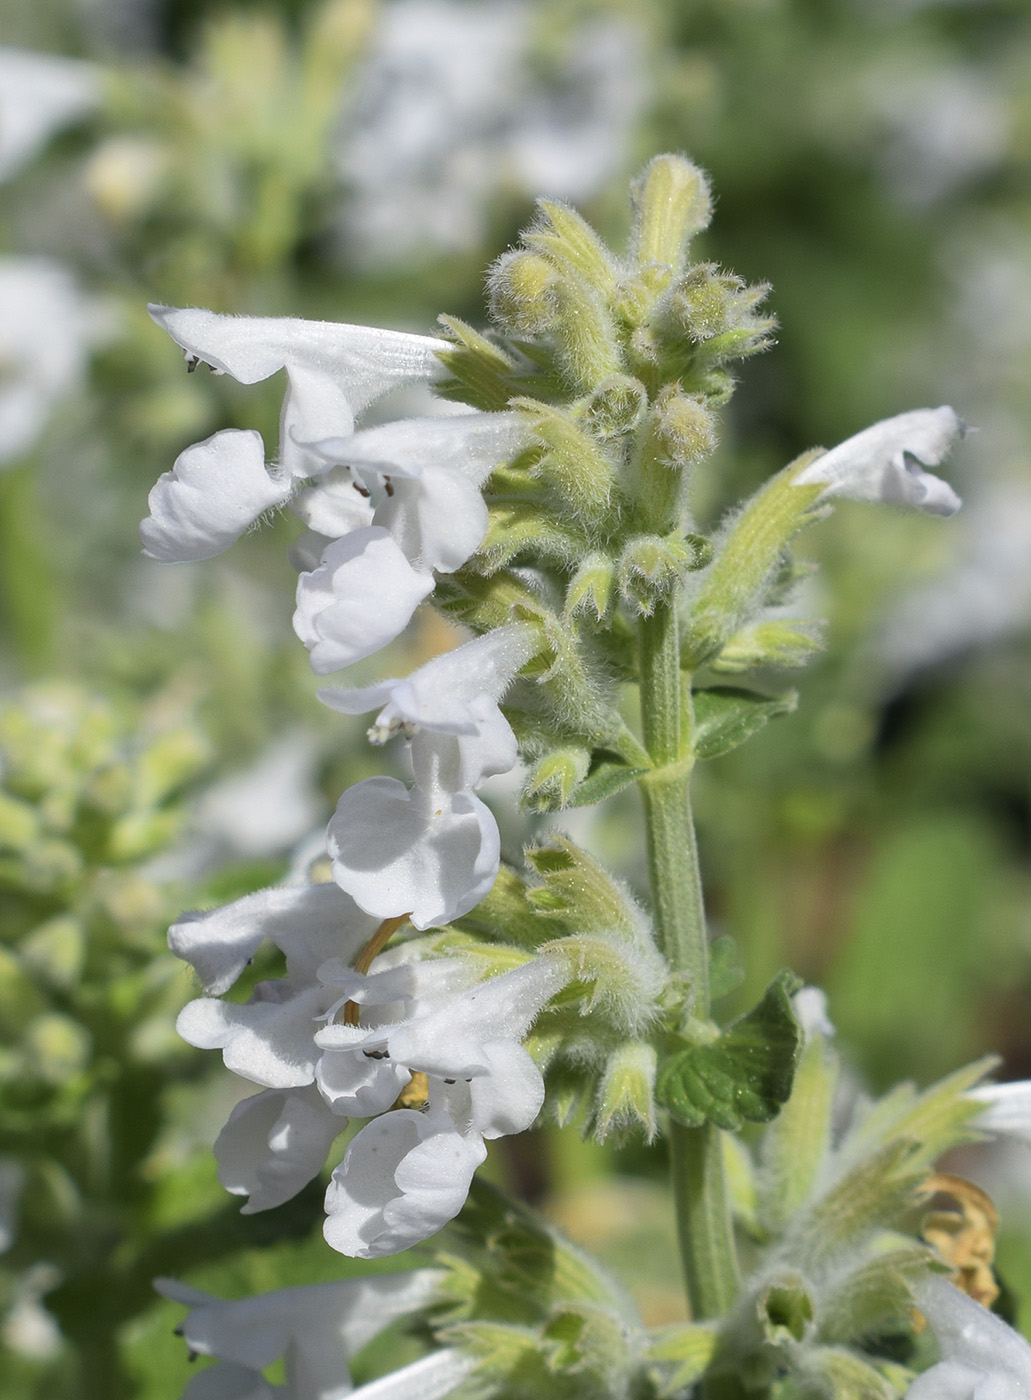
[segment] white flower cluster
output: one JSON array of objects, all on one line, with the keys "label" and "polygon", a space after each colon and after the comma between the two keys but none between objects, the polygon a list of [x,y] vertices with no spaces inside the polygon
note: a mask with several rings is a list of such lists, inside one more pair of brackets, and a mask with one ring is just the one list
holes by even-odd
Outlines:
[{"label": "white flower cluster", "polygon": [[[460,959],[426,959],[422,939],[379,953],[380,943],[407,920],[419,931],[446,924],[468,912],[491,888],[500,862],[497,825],[476,791],[488,776],[510,770],[517,758],[515,738],[497,702],[537,647],[531,627],[513,622],[431,661],[409,676],[358,689],[331,687],[319,693],[326,705],[348,714],[378,713],[368,737],[381,744],[400,731],[410,742],[414,787],[388,777],[368,778],[343,793],[327,833],[334,883],[269,889],[178,923],[169,933],[172,949],[193,965],[209,995],[186,1006],[177,1025],[195,1046],[222,1049],[226,1066],[263,1089],[236,1107],[216,1144],[221,1180],[253,1213],[285,1202],[319,1172],[332,1142],[353,1116],[373,1119],[352,1140],[328,1190],[326,1237],[340,1251],[362,1258],[391,1254],[427,1237],[459,1212],[488,1139],[528,1128],[543,1103],[544,1081],[520,1042],[536,1015],[566,980],[557,960],[541,957],[482,983]],[[317,673],[331,672],[374,653],[397,636],[434,585],[433,573],[458,569],[479,545],[487,525],[479,486],[494,466],[520,450],[525,432],[516,413],[464,412],[355,430],[355,416],[394,386],[441,377],[440,341],[395,332],[294,320],[234,318],[199,310],[154,309],[153,314],[184,350],[191,370],[200,361],[250,384],[285,368],[287,379],[277,463],[270,468],[258,433],[228,429],[186,450],[154,487],[141,533],[147,554],[166,562],[204,558],[227,546],[270,507],[288,503],[310,528],[300,551],[310,565],[300,575],[294,624]],[[286,955],[286,977],[260,984],[245,1005],[220,1000],[267,937]]]},{"label": "white flower cluster", "polygon": [[[288,1288],[240,1300],[222,1300],[171,1279],[156,1279],[156,1287],[165,1297],[190,1309],[180,1329],[193,1355],[216,1357],[216,1365],[192,1378],[182,1400],[338,1400],[349,1394],[360,1400],[436,1400],[450,1393],[472,1368],[473,1362],[452,1349],[440,1350],[354,1391],[350,1381],[349,1360],[372,1338],[396,1320],[433,1302],[442,1275],[437,1270],[417,1271]],[[265,1368],[282,1357],[285,1364],[285,1386],[271,1385],[262,1374]]]}]

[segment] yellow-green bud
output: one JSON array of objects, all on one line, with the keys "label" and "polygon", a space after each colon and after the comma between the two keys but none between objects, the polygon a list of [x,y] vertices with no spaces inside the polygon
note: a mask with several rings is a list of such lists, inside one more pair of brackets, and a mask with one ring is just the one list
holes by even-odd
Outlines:
[{"label": "yellow-green bud", "polygon": [[516,250],[504,254],[492,266],[488,275],[488,296],[492,318],[515,335],[537,335],[547,333],[554,325],[559,310],[555,292],[559,274],[546,257],[534,252]]},{"label": "yellow-green bud", "polygon": [[639,616],[650,616],[657,603],[671,597],[688,571],[704,566],[708,555],[708,542],[698,536],[665,535],[639,535],[631,538],[624,547],[618,562],[618,578],[621,597]]},{"label": "yellow-green bud", "polygon": [[654,1094],[657,1059],[655,1047],[644,1041],[632,1041],[619,1046],[609,1057],[597,1092],[594,1135],[601,1142],[613,1131],[620,1133],[635,1129],[643,1129],[647,1141],[652,1141],[657,1131]]},{"label": "yellow-green bud", "polygon": [[592,435],[602,440],[625,435],[636,427],[647,407],[647,392],[640,380],[624,375],[613,375],[596,388],[580,412],[580,421]]},{"label": "yellow-green bud", "polygon": [[634,217],[631,239],[631,248],[638,264],[659,263],[678,269],[682,266],[688,243],[693,236],[709,224],[712,208],[711,193],[707,177],[698,167],[683,157],[675,155],[660,155],[652,160],[631,189]]},{"label": "yellow-green bud", "polygon": [[36,812],[32,806],[0,791],[0,848],[11,850],[24,850],[38,838],[39,824]]},{"label": "yellow-green bud", "polygon": [[675,470],[696,462],[711,454],[717,445],[716,421],[704,395],[682,393],[678,385],[670,385],[662,392],[656,405],[656,421],[654,433],[656,452],[656,460]]}]

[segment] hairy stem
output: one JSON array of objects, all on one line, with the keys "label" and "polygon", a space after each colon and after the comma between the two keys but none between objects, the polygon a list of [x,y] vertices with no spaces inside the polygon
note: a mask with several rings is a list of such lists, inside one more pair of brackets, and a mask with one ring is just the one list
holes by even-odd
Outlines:
[{"label": "hairy stem", "polygon": [[[677,622],[674,607],[666,603],[640,624],[641,708],[645,743],[655,768],[640,782],[644,803],[653,909],[659,945],[672,968],[689,978],[695,1018],[709,1015],[708,935],[690,800],[692,711],[689,685],[681,674]],[[719,1317],[729,1312],[740,1286],[719,1130],[710,1124],[694,1130],[671,1121],[669,1127],[671,1168],[681,1254],[692,1315],[697,1318]]]}]

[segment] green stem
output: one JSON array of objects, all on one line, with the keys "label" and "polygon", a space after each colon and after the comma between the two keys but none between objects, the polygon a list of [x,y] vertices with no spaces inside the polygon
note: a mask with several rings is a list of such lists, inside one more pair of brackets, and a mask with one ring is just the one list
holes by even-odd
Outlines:
[{"label": "green stem", "polygon": [[[690,802],[692,712],[689,685],[681,675],[677,620],[673,605],[662,605],[640,624],[641,705],[644,740],[655,768],[640,784],[644,802],[650,878],[657,938],[672,969],[687,975],[693,994],[692,1014],[701,1020],[709,1016],[708,942],[703,895]],[[670,1122],[670,1158],[681,1254],[692,1315],[698,1319],[724,1316],[730,1310],[739,1289],[739,1274],[719,1130],[710,1124],[695,1130]]]}]

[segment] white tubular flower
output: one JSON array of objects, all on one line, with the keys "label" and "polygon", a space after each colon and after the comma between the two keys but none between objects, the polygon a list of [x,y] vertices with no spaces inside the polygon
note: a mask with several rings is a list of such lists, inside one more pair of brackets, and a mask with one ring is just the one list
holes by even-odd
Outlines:
[{"label": "white tubular flower", "polygon": [[434,338],[365,326],[300,319],[225,315],[198,308],[180,309],[153,304],[148,308],[153,319],[178,343],[192,364],[203,362],[245,384],[254,384],[285,368],[298,366],[321,372],[342,386],[354,416],[391,389],[414,382],[442,380],[447,374],[437,355],[450,347],[447,342]]},{"label": "white tubular flower", "polygon": [[150,315],[184,349],[189,370],[202,362],[249,385],[285,369],[288,381],[280,422],[279,465],[271,474],[264,467],[264,448],[257,433],[245,447],[240,431],[220,433],[180,455],[173,473],[164,475],[150,500],[151,516],[140,527],[146,552],[165,563],[206,558],[227,547],[270,507],[286,503],[303,478],[324,469],[324,462],[308,445],[321,439],[352,434],[356,415],[391,389],[406,384],[443,378],[447,374],[437,355],[448,343],[436,339],[374,328],[288,318],[258,318],[221,315],[201,309],[180,309],[151,305]]},{"label": "white tubular flower", "polygon": [[173,953],[192,965],[208,995],[220,995],[230,988],[267,937],[286,955],[288,974],[299,982],[313,981],[320,964],[333,957],[351,961],[374,933],[378,921],[364,913],[335,883],[309,885],[286,885],[258,891],[211,911],[185,913],[169,931],[169,945]]},{"label": "white tubular flower", "polygon": [[[366,1126],[353,1140],[327,1191],[325,1237],[334,1248],[353,1257],[379,1257],[401,1251],[433,1234],[462,1209],[474,1172],[486,1156],[484,1140],[525,1130],[537,1116],[544,1098],[543,1076],[519,1041],[538,1013],[567,980],[557,960],[539,958],[440,1002],[425,1014],[367,1034],[360,1050],[426,1074],[430,1082],[428,1110],[422,1113],[406,1109],[388,1113]],[[317,1038],[324,1047],[345,1046],[344,1034],[354,1028],[329,1025]]]},{"label": "white tubular flower", "polygon": [[942,1359],[913,1382],[906,1394],[906,1400],[1031,1400],[1031,1347],[1017,1332],[939,1275],[924,1279],[915,1290],[917,1304],[929,1322],[938,1343]]},{"label": "white tubular flower", "polygon": [[457,1215],[466,1199],[475,1170],[486,1159],[486,1149],[480,1136],[466,1138],[455,1129],[453,1120],[443,1107],[424,1111],[401,1109],[381,1116],[362,1129],[349,1146],[326,1191],[324,1236],[333,1249],[354,1258],[377,1258],[396,1253],[431,1236]]},{"label": "white tubular flower", "polygon": [[[442,1277],[440,1270],[419,1270],[284,1289],[240,1300],[222,1300],[171,1279],[157,1279],[154,1286],[161,1295],[190,1308],[180,1332],[193,1354],[216,1357],[221,1364],[194,1378],[185,1396],[233,1399],[254,1396],[279,1396],[281,1400],[336,1400],[353,1392],[348,1362],[371,1338],[399,1318],[433,1303]],[[281,1358],[285,1361],[286,1386],[273,1388],[262,1378],[261,1371]],[[382,1400],[421,1392],[385,1389]],[[446,1389],[426,1390],[427,1397],[447,1394]],[[374,1390],[362,1387],[356,1394],[360,1396]],[[453,1386],[464,1372],[452,1376]],[[431,1360],[454,1353],[437,1353]]]},{"label": "white tubular flower", "polygon": [[460,736],[475,735],[484,724],[475,703],[481,696],[497,703],[520,668],[534,655],[537,646],[533,629],[520,623],[496,629],[430,660],[405,679],[393,678],[358,689],[327,687],[318,692],[320,700],[332,709],[351,715],[380,710],[368,734],[372,743],[384,743],[397,732],[424,729],[438,733]]},{"label": "white tubular flower", "polygon": [[100,95],[100,71],[91,64],[73,59],[13,48],[0,48],[0,182],[11,178],[40,151],[55,132],[88,114],[98,103]]},{"label": "white tubular flower", "polygon": [[325,689],[319,697],[333,708],[352,714],[382,706],[369,736],[381,743],[399,730],[413,735],[412,756],[416,785],[411,790],[394,778],[373,778],[348,789],[341,797],[327,833],[335,878],[362,908],[383,918],[408,912],[417,929],[448,922],[471,909],[487,893],[496,875],[500,839],[492,815],[472,792],[488,776],[510,770],[518,759],[515,738],[497,703],[517,671],[535,652],[533,630],[515,623],[437,657],[404,680],[392,680],[358,690]]},{"label": "white tubular flower", "polygon": [[315,450],[328,463],[341,464],[325,484],[320,483],[308,493],[302,518],[315,530],[318,517],[327,517],[327,506],[318,499],[325,494],[334,503],[360,492],[378,496],[372,523],[389,529],[410,561],[422,569],[450,572],[460,567],[480,545],[487,527],[487,509],[478,490],[495,466],[515,455],[527,442],[526,422],[519,413],[469,413],[444,417],[406,419],[315,444]]},{"label": "white tubular flower", "polygon": [[291,483],[271,476],[265,466],[263,439],[257,431],[226,429],[180,452],[171,471],[162,474],[148,496],[149,514],[138,528],[145,555],[165,563],[199,561],[221,553],[267,510],[284,503],[290,496]]},{"label": "white tubular flower", "polygon": [[971,1123],[973,1127],[997,1135],[1017,1138],[1031,1147],[1031,1081],[1017,1081],[1003,1084],[982,1086],[969,1091],[965,1097],[986,1106]]},{"label": "white tubular flower", "polygon": [[825,484],[824,496],[909,506],[933,514],[952,515],[962,502],[949,485],[923,468],[938,466],[966,428],[951,407],[943,407],[913,410],[876,423],[816,458],[794,478],[794,485]]},{"label": "white tubular flower", "polygon": [[286,1090],[270,1089],[237,1103],[214,1145],[220,1183],[229,1193],[250,1197],[240,1213],[251,1214],[276,1207],[290,1199],[320,1172],[334,1138],[347,1126],[347,1119],[334,1115],[314,1087]]},{"label": "white tubular flower", "polygon": [[432,575],[415,571],[391,535],[379,526],[355,531],[327,546],[320,565],[311,572],[302,573],[298,581],[293,625],[295,633],[309,650],[312,669],[318,674],[327,674],[373,654],[401,634],[419,604],[434,588]]},{"label": "white tubular flower", "polygon": [[496,822],[487,807],[468,790],[452,791],[439,783],[411,788],[393,778],[377,777],[356,784],[342,794],[327,832],[334,879],[361,907],[381,919],[409,912],[412,924],[418,929],[447,924],[473,908],[489,891],[497,875],[501,843]]}]

